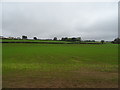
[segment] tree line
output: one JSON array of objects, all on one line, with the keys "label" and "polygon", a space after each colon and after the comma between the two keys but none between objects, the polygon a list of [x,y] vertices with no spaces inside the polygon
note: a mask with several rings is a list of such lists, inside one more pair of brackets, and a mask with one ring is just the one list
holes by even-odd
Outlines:
[{"label": "tree line", "polygon": [[[60,39],[59,39],[56,37],[52,38],[54,39],[44,39],[47,40],[62,41],[66,41],[79,42],[97,42],[94,40],[86,40],[82,41],[81,37],[73,37],[71,38],[67,37],[63,37]],[[27,40],[29,38],[25,35],[23,35],[22,38],[18,37],[17,38],[11,37],[6,38],[2,36],[0,36],[1,39],[12,39],[21,40],[19,39]],[[118,38],[120,37],[116,38],[112,41],[111,42],[111,43],[116,44],[120,44],[120,38]],[[41,40],[36,37],[33,37],[33,40]],[[104,40],[99,41],[103,44],[104,42],[105,44],[105,40]]]},{"label": "tree line", "polygon": [[115,44],[120,44],[120,38],[118,37],[119,38],[115,38],[114,41],[111,42]]}]

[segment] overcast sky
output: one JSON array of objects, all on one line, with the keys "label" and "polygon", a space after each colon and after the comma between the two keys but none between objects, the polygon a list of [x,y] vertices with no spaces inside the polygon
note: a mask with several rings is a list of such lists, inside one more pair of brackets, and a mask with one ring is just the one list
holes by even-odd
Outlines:
[{"label": "overcast sky", "polygon": [[11,36],[16,37],[21,37],[22,35],[26,35],[29,37],[27,38],[32,38],[35,36],[39,38],[44,38],[44,39],[56,37],[60,38],[65,37],[80,37],[85,40],[86,39],[103,40],[101,39],[108,40],[114,40],[118,35],[118,3],[114,2],[106,2],[108,3],[102,2],[88,2],[90,3],[84,2],[86,3],[80,2],[75,3],[71,2],[63,2],[59,3],[55,2],[44,2],[46,3],[41,2],[37,3],[31,2],[18,2],[11,2],[9,3],[7,2],[2,4],[2,35],[7,37]]}]

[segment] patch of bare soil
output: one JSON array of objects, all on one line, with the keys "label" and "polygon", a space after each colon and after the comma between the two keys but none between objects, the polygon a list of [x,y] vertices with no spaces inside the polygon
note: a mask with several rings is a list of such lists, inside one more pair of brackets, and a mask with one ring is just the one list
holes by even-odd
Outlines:
[{"label": "patch of bare soil", "polygon": [[60,72],[37,72],[31,73],[33,72],[27,72],[23,74],[21,73],[11,74],[3,76],[3,88],[118,88],[118,73],[116,72],[117,73],[105,72],[98,72],[94,71],[92,72],[84,69],[81,71],[76,71]]}]

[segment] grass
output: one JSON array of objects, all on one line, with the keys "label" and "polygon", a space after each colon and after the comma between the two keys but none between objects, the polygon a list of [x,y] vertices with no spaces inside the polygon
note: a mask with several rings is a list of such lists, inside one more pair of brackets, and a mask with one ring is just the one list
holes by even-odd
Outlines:
[{"label": "grass", "polygon": [[87,44],[88,45],[82,44],[34,44],[18,43],[20,44],[14,43],[16,44],[9,43],[5,44],[4,42],[3,47],[2,53],[3,63],[3,87],[12,88],[16,87],[18,88],[22,87],[23,88],[42,88],[40,87],[47,88],[56,88],[54,87],[61,88],[68,88],[66,87],[73,88],[79,88],[77,87],[84,88],[95,88],[104,87],[102,88],[109,87],[107,88],[114,87],[118,87],[118,58],[118,45],[116,44],[91,45]]},{"label": "grass", "polygon": [[69,43],[71,42],[64,41],[60,41],[48,40],[29,40],[31,39],[26,40],[20,39],[22,40],[18,40],[10,39],[12,40],[7,39],[3,39],[2,42],[50,42],[57,43],[55,42],[60,43]]}]

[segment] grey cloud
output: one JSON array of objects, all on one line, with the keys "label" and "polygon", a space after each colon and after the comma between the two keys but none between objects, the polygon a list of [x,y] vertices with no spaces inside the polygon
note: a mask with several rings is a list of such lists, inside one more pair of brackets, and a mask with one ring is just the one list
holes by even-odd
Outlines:
[{"label": "grey cloud", "polygon": [[81,37],[84,39],[92,39],[99,40],[103,39],[107,40],[111,40],[117,37],[118,28],[117,18],[118,20],[117,11],[117,3],[3,3],[3,16],[3,20],[2,22],[3,26],[2,31],[3,29],[3,36],[13,36],[15,37],[25,35],[29,36],[29,38],[33,38],[31,37],[36,36],[40,38],[52,38],[55,36],[59,38],[64,37]]}]

